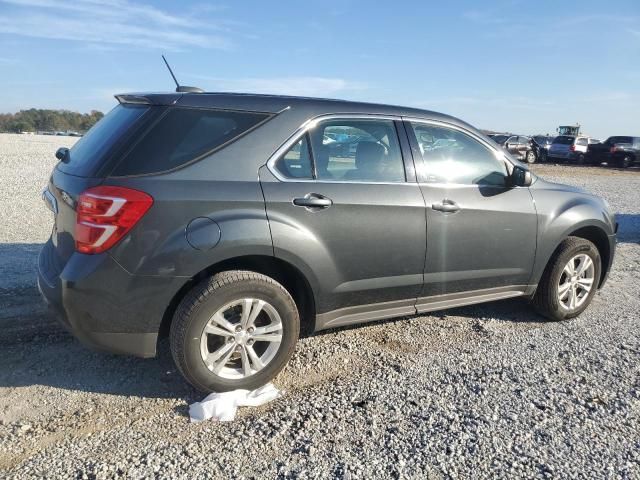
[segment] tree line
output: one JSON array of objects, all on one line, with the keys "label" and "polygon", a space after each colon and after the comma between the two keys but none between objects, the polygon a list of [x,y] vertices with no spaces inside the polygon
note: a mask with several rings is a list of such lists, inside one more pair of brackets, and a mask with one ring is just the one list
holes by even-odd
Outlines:
[{"label": "tree line", "polygon": [[33,109],[23,110],[16,113],[0,114],[0,132],[39,132],[68,131],[85,132],[105,115],[101,111],[93,110],[89,113],[82,113],[63,110]]}]

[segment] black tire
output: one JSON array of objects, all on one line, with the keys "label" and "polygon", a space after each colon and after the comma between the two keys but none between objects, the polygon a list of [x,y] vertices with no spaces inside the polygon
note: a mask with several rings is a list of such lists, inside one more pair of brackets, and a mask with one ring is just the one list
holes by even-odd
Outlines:
[{"label": "black tire", "polygon": [[539,161],[542,163],[544,163],[548,161],[547,153],[543,150],[540,152]]},{"label": "black tire", "polygon": [[585,158],[584,154],[579,154],[576,160],[576,163],[579,165],[584,165],[585,163]]},{"label": "black tire", "polygon": [[[197,284],[185,297],[178,306],[171,325],[170,338],[170,347],[175,364],[186,380],[197,389],[206,392],[221,392],[239,389],[253,390],[265,384],[274,378],[286,364],[294,352],[299,335],[300,325],[299,313],[295,303],[288,291],[280,284],[270,277],[255,272],[238,270],[219,273]],[[275,308],[282,322],[282,339],[276,354],[263,369],[247,377],[236,379],[222,378],[208,369],[200,353],[200,339],[205,327],[213,315],[221,308],[229,303],[243,298],[253,298],[266,301]]]},{"label": "black tire", "polygon": [[[552,256],[547,265],[538,286],[533,300],[533,304],[538,312],[550,320],[557,321],[573,318],[579,315],[587,308],[596,292],[601,272],[601,258],[596,246],[591,242],[585,239],[577,237],[569,237],[561,243]],[[558,299],[558,286],[564,269],[570,259],[580,253],[586,253],[594,263],[594,283],[584,303],[577,308],[569,310],[562,307]]]},{"label": "black tire", "polygon": [[531,164],[535,163],[536,159],[536,157],[535,153],[531,150],[527,152],[525,158],[526,163]]},{"label": "black tire", "polygon": [[620,167],[623,168],[627,168],[631,166],[632,160],[630,156],[626,155],[620,161]]}]

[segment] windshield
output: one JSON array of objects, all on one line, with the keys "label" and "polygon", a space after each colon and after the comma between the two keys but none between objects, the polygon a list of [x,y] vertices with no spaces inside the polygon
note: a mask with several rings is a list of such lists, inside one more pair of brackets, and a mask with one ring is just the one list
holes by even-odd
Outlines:
[{"label": "windshield", "polygon": [[557,136],[553,141],[554,144],[570,145],[574,143],[575,137],[571,136]]},{"label": "windshield", "polygon": [[70,149],[67,161],[59,163],[58,168],[62,171],[73,175],[89,177],[95,175],[112,148],[123,135],[143,114],[149,110],[149,106],[139,105],[121,105],[117,106],[98,122]]}]

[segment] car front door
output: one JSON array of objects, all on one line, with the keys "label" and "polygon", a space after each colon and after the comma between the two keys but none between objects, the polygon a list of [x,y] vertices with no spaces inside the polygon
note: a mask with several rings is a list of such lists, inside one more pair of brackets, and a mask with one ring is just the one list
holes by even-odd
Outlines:
[{"label": "car front door", "polygon": [[275,256],[297,266],[311,282],[316,296],[316,328],[325,328],[338,325],[414,313],[414,305],[423,285],[423,268],[426,249],[426,224],[424,199],[415,177],[412,158],[403,158],[401,144],[409,151],[408,141],[402,122],[392,117],[331,117],[314,123],[313,127],[300,131],[280,149],[259,172],[272,234]]},{"label": "car front door", "polygon": [[[537,218],[533,200],[527,187],[510,187],[508,180],[508,166],[501,153],[474,133],[453,125],[425,120],[412,120],[407,122],[407,128],[416,164],[417,175],[426,204],[427,226],[427,252],[425,266],[425,285],[418,304],[418,310],[429,310],[435,304],[448,298],[477,297],[484,300],[522,294],[527,288],[534,262],[536,246]],[[433,138],[432,144],[421,144],[418,138]]]}]

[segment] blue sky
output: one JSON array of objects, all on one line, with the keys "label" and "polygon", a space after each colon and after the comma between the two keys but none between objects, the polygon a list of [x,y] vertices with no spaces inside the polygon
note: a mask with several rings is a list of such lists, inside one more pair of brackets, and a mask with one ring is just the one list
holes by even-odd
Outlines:
[{"label": "blue sky", "polygon": [[331,97],[407,105],[454,114],[479,127],[527,133],[553,132],[557,125],[580,122],[588,133],[600,137],[616,134],[640,134],[640,1],[499,1],[495,2],[461,1],[436,2],[424,1],[240,1],[224,3],[192,1],[82,0],[0,0],[0,113],[32,107],[106,111],[115,105],[114,92],[173,90],[173,84],[159,56],[165,52],[182,84],[193,84],[212,91],[245,91]]}]

